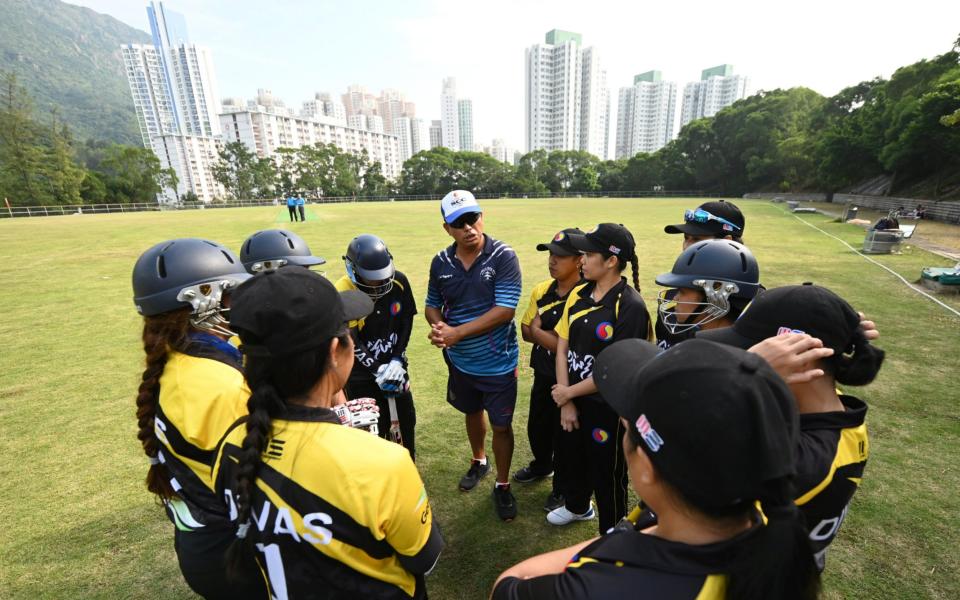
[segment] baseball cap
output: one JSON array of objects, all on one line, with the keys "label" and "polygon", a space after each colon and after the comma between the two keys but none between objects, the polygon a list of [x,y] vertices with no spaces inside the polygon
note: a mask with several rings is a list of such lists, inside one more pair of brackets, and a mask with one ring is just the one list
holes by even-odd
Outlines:
[{"label": "baseball cap", "polygon": [[635,243],[632,234],[622,224],[610,223],[600,223],[592,229],[582,234],[568,234],[572,244],[576,249],[582,252],[599,252],[607,256],[615,255],[625,260],[631,260],[635,255]]},{"label": "baseball cap", "polygon": [[832,348],[837,356],[849,352],[854,334],[859,327],[860,315],[844,300],[829,289],[810,284],[773,288],[758,295],[746,308],[732,327],[698,332],[697,337],[744,349],[771,337],[791,333],[805,333],[821,340],[825,347]]},{"label": "baseball cap", "polygon": [[552,254],[560,256],[575,256],[581,253],[573,244],[570,238],[571,235],[583,235],[583,231],[578,228],[568,228],[556,233],[551,242],[538,244],[535,248],[539,251],[548,251]]},{"label": "baseball cap", "polygon": [[478,213],[482,211],[474,196],[471,192],[464,190],[454,190],[445,195],[441,201],[441,213],[445,222],[449,224],[454,222],[457,218],[465,214],[472,213]]},{"label": "baseball cap", "polygon": [[688,340],[657,355],[655,346],[643,340],[627,339],[613,344],[597,356],[593,375],[600,394],[616,413],[630,424],[628,431],[635,443],[643,448],[661,476],[697,507],[720,508],[763,497],[768,482],[794,475],[794,449],[798,434],[798,418],[794,399],[788,387],[762,358],[739,349],[699,339]]},{"label": "baseball cap", "polygon": [[373,311],[373,303],[367,295],[355,290],[339,293],[331,282],[320,275],[303,267],[290,266],[279,270],[260,273],[240,285],[233,294],[230,315],[231,326],[238,332],[242,343],[241,350],[249,356],[285,356],[317,348],[329,342],[331,338],[342,330],[347,322],[365,317]]},{"label": "baseball cap", "polygon": [[732,203],[722,200],[703,203],[697,208],[739,226],[739,230],[732,230],[729,226],[717,221],[712,220],[705,222],[688,221],[681,224],[665,226],[664,231],[669,234],[675,234],[684,233],[696,236],[716,236],[731,235],[739,237],[743,235],[745,226],[745,221],[742,213],[738,207]]}]

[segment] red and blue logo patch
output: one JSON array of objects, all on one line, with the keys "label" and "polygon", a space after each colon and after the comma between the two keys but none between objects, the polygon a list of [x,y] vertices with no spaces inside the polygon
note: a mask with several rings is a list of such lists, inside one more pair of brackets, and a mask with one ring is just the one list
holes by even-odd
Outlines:
[{"label": "red and blue logo patch", "polygon": [[609,439],[609,434],[606,430],[599,428],[595,428],[592,432],[592,437],[594,441],[600,444],[605,444]]},{"label": "red and blue logo patch", "polygon": [[398,300],[390,304],[390,312],[391,316],[395,316],[399,314],[401,310],[402,306]]},{"label": "red and blue logo patch", "polygon": [[604,321],[597,325],[595,332],[598,339],[605,342],[612,340],[614,333],[614,328],[611,322]]}]

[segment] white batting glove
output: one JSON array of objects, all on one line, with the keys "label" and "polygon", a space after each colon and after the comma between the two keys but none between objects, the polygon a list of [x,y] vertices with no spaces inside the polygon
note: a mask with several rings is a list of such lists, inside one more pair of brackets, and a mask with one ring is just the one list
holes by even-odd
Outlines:
[{"label": "white batting glove", "polygon": [[391,360],[388,364],[381,366],[378,370],[376,382],[381,389],[385,392],[397,392],[401,390],[406,378],[406,371],[401,360],[396,358]]},{"label": "white batting glove", "polygon": [[366,430],[374,434],[378,434],[379,409],[374,398],[357,398],[349,401],[344,405],[350,416],[348,426]]}]

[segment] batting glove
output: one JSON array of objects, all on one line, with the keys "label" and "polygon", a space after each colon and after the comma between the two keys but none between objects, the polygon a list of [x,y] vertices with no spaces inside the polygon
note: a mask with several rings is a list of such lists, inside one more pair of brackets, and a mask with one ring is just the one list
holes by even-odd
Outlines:
[{"label": "batting glove", "polygon": [[334,407],[334,411],[340,420],[341,424],[354,428],[364,429],[374,434],[378,434],[379,409],[374,398],[360,398],[358,399],[350,400],[343,404]]},{"label": "batting glove", "polygon": [[381,389],[385,392],[397,392],[401,390],[404,384],[407,374],[402,362],[400,359],[392,359],[388,364],[382,365],[378,371],[376,382]]}]

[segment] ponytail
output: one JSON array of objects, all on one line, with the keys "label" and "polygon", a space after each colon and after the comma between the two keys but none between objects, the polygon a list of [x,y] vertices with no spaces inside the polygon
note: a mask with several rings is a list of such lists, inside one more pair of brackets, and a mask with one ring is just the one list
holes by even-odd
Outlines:
[{"label": "ponytail", "polygon": [[852,343],[853,351],[850,355],[838,353],[828,360],[832,363],[832,368],[836,381],[842,384],[858,386],[868,384],[874,380],[882,365],[885,355],[884,351],[870,344],[866,338],[862,328],[857,327]]},{"label": "ponytail", "polygon": [[146,478],[147,489],[165,501],[176,495],[170,483],[170,475],[166,466],[161,462],[160,455],[161,444],[156,435],[155,421],[160,389],[159,380],[163,373],[169,351],[183,348],[189,328],[189,308],[145,318],[142,337],[146,365],[136,400],[136,414],[138,425],[137,436],[150,463]]},{"label": "ponytail", "polygon": [[638,259],[635,254],[630,260],[633,285],[637,292],[641,292],[639,280],[639,272]]},{"label": "ponytail", "polygon": [[[818,597],[820,588],[820,577],[804,521],[791,496],[792,487],[786,478],[767,483],[768,490],[760,500],[766,523],[744,541],[728,571],[727,597],[746,600],[759,600],[769,598],[778,598],[788,600],[811,600]],[[752,511],[752,502],[745,507]]]}]

